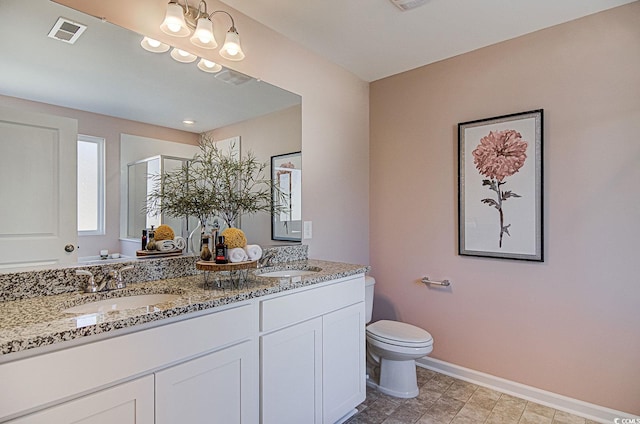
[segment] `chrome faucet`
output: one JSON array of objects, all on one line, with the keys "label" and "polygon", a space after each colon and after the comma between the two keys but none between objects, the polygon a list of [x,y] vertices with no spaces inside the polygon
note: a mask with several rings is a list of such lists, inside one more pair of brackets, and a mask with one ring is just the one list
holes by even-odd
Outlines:
[{"label": "chrome faucet", "polygon": [[122,272],[130,270],[134,268],[133,264],[117,270],[112,270],[107,274],[105,275],[100,284],[96,283],[94,275],[90,271],[84,270],[76,270],[76,275],[81,276],[88,276],[89,278],[87,284],[81,288],[86,293],[96,293],[105,290],[105,291],[125,288],[127,284],[123,281]]},{"label": "chrome faucet", "polygon": [[118,270],[116,269],[110,271],[108,275],[111,285],[106,287],[109,290],[121,289],[126,288],[126,283],[123,281],[122,272],[134,269],[134,265],[130,265],[122,268]]},{"label": "chrome faucet", "polygon": [[273,261],[276,255],[276,251],[275,250],[271,250],[262,256],[258,261],[258,267],[261,268],[267,266],[273,265]]},{"label": "chrome faucet", "polygon": [[96,284],[95,279],[93,275],[90,271],[84,270],[76,270],[76,275],[81,276],[89,276],[89,279],[86,285],[82,288],[85,293],[95,293],[99,291],[104,287],[104,283],[101,285]]}]

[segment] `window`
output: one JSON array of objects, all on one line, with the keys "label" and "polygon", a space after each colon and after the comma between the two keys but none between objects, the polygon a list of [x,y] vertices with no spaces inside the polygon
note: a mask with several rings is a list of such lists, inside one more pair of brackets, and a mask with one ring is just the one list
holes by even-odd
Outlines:
[{"label": "window", "polygon": [[105,233],[105,205],[104,194],[105,190],[104,163],[104,151],[105,139],[96,137],[83,135],[78,135],[77,179],[78,235],[101,235]]}]

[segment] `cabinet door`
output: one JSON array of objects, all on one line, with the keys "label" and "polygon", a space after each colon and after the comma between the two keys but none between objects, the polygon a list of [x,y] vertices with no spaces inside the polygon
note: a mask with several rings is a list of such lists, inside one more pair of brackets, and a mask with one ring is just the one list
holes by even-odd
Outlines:
[{"label": "cabinet door", "polygon": [[365,400],[366,394],[365,367],[365,343],[364,302],[359,303],[323,316],[323,416],[323,423],[334,423],[351,411],[359,404]]},{"label": "cabinet door", "polygon": [[261,337],[261,424],[309,424],[321,422],[321,395],[322,383],[321,379],[322,353],[322,318],[316,318],[275,332]]},{"label": "cabinet door", "polygon": [[111,424],[115,423],[122,424],[154,424],[154,389],[153,376],[148,376],[143,378],[73,400],[9,422],[11,424]]},{"label": "cabinet door", "polygon": [[256,360],[257,352],[255,340],[246,342],[221,350],[156,373],[156,424],[168,424],[185,423],[194,424],[205,423],[210,424],[255,423],[258,417],[257,380]]}]

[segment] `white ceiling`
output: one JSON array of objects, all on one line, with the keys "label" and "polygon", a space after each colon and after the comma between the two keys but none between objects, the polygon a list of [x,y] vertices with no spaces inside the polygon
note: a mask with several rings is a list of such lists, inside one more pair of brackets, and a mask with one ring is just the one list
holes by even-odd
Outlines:
[{"label": "white ceiling", "polygon": [[431,0],[414,10],[402,11],[387,0],[222,0],[228,5],[350,71],[366,81],[373,81],[548,27],[631,2],[635,0]]}]

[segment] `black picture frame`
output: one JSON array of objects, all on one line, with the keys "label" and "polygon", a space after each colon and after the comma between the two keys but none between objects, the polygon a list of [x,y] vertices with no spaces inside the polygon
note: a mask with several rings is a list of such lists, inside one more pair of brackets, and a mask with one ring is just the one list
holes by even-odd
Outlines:
[{"label": "black picture frame", "polygon": [[458,251],[459,255],[544,262],[543,221],[543,109],[529,111],[458,123]]},{"label": "black picture frame", "polygon": [[271,157],[272,200],[274,205],[271,220],[271,236],[272,240],[280,241],[301,242],[302,238],[301,197],[301,184],[302,172],[301,168],[302,162],[301,151],[272,156]]}]

